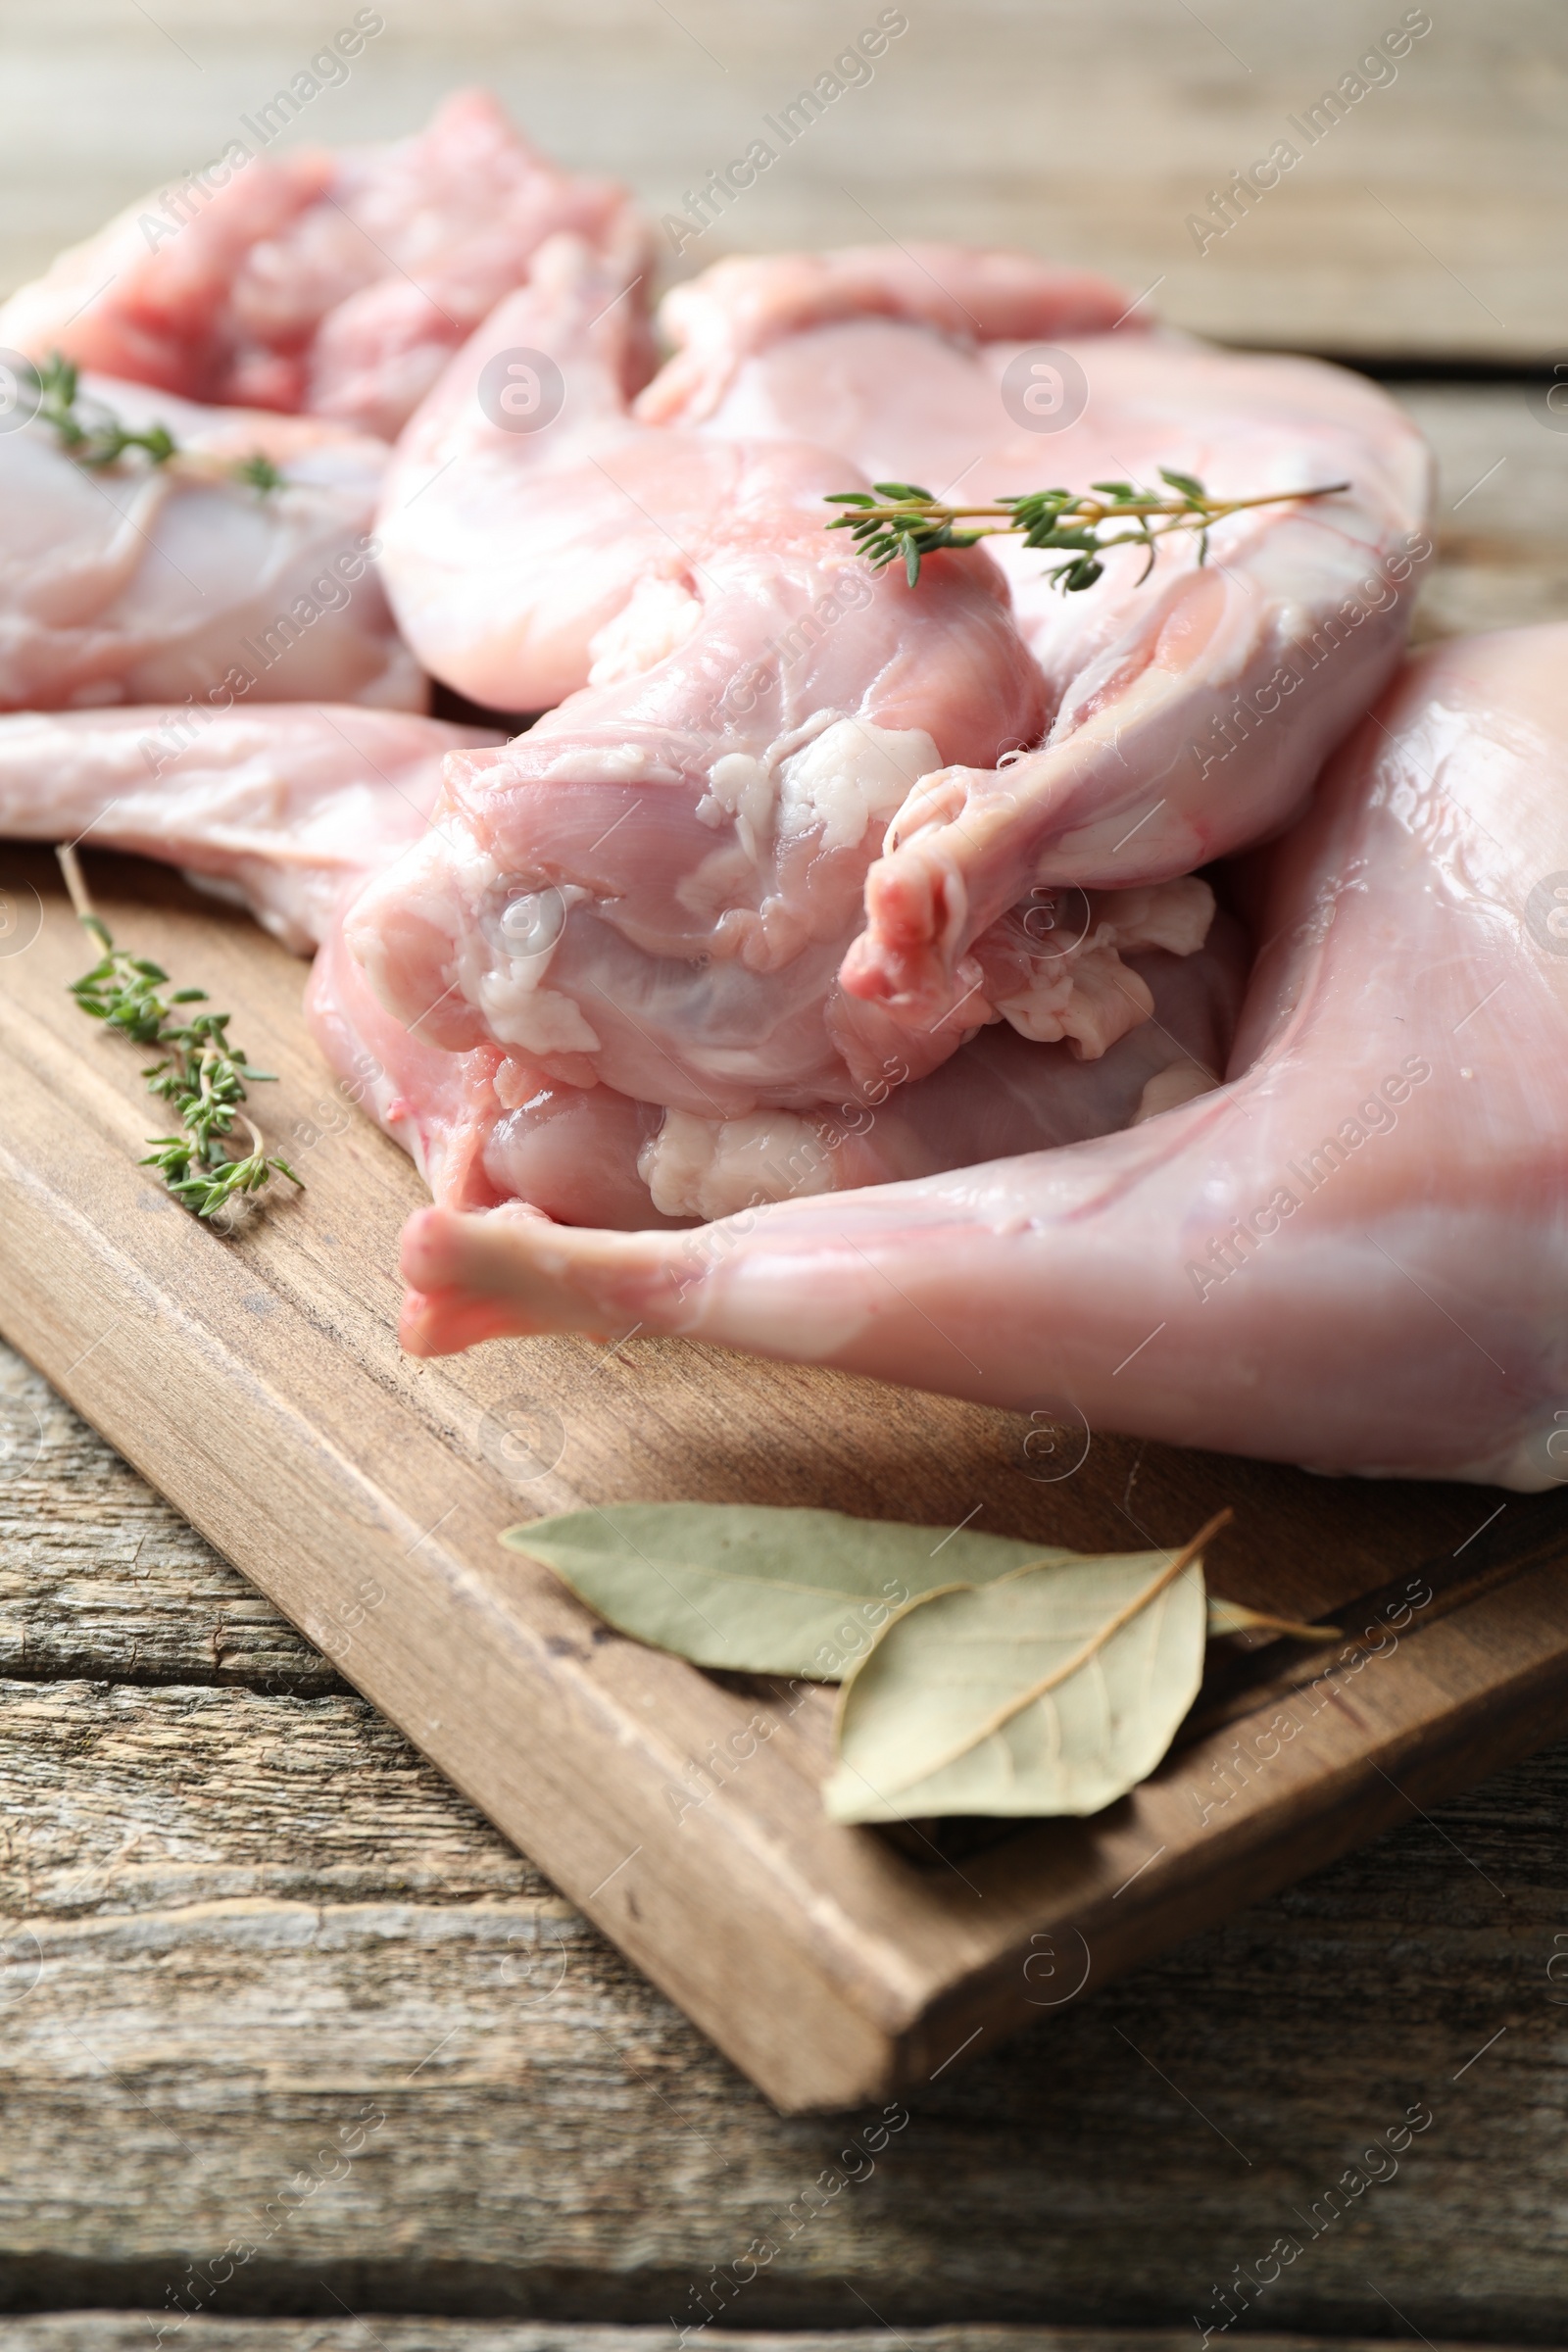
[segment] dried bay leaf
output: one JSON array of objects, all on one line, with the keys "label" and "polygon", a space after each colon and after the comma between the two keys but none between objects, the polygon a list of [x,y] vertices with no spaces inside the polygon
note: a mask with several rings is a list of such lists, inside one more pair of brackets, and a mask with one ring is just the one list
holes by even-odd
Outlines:
[{"label": "dried bay leaf", "polygon": [[632,1502],[552,1516],[507,1530],[501,1541],[548,1565],[595,1611],[617,1629],[703,1666],[838,1681],[907,1600],[955,1583],[981,1584],[1029,1566],[1075,1564],[1082,1554],[962,1529],[955,1533],[809,1508],[694,1503]]},{"label": "dried bay leaf", "polygon": [[1165,1753],[1200,1684],[1208,1620],[1200,1548],[1231,1514],[1225,1512],[1176,1554],[1154,1552],[1024,1566],[983,1585],[951,1585],[907,1602],[845,1682],[836,1729],[839,1766],[823,1793],[828,1813],[840,1822],[870,1822],[954,1813],[1004,1815],[1089,1814],[1101,1810],[1152,1772]]},{"label": "dried bay leaf", "polygon": [[1208,1633],[1211,1638],[1255,1631],[1318,1645],[1343,1639],[1343,1629],[1330,1625],[1310,1625],[1279,1617],[1210,1595],[1208,1601]]}]

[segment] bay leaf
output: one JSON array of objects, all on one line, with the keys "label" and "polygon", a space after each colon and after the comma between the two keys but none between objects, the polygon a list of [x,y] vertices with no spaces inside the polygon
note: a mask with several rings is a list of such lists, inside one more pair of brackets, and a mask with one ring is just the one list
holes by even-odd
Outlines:
[{"label": "bay leaf", "polygon": [[502,1542],[549,1566],[595,1611],[617,1629],[703,1666],[837,1681],[862,1656],[895,1610],[918,1595],[957,1582],[977,1585],[1033,1564],[1066,1565],[1081,1559],[1077,1552],[962,1529],[956,1532],[856,1517],[818,1508],[632,1501],[553,1516],[506,1530]]},{"label": "bay leaf", "polygon": [[907,1602],[846,1679],[835,1728],[839,1764],[823,1794],[830,1817],[849,1824],[946,1814],[1041,1815],[1097,1813],[1150,1774],[1163,1757],[1200,1684],[1208,1620],[1200,1549],[1231,1514],[1225,1511],[1180,1551],[1085,1558],[1018,1569],[983,1585],[955,1583]]},{"label": "bay leaf", "polygon": [[1344,1639],[1343,1629],[1330,1625],[1311,1625],[1279,1617],[1210,1595],[1207,1604],[1207,1625],[1210,1638],[1246,1632],[1263,1632],[1315,1645],[1321,1645]]}]

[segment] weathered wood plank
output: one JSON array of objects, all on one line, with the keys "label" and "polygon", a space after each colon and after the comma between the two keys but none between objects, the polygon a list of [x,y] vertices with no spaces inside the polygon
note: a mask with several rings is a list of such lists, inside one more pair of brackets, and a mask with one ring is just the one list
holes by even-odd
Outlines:
[{"label": "weathered wood plank", "polygon": [[125,1682],[248,1683],[272,1690],[304,1691],[341,1687],[335,1671],[265,1597],[228,1566],[58,1398],[39,1375],[0,1342],[0,1673],[13,1678],[84,1675]]},{"label": "weathered wood plank", "polygon": [[1542,387],[1402,383],[1390,388],[1431,441],[1440,468],[1433,519],[1438,558],[1421,591],[1416,613],[1416,639],[1536,623],[1568,617],[1568,415],[1549,423]]},{"label": "weathered wood plank", "polygon": [[[1358,1881],[1340,1876],[1328,1902],[1251,1915],[949,2086],[933,2086],[868,2177],[812,2215],[808,2189],[838,2178],[844,2128],[774,2121],[646,1986],[558,1964],[522,1907],[241,1903],[42,1926],[40,1982],[9,2018],[6,2132],[7,2299],[164,2303],[232,2244],[257,2251],[210,2299],[217,2310],[329,2311],[323,2286],[354,2309],[700,2319],[697,2293],[762,2237],[778,2254],[732,2301],[737,2322],[854,2325],[865,2301],[896,2328],[942,2310],[1180,2324],[1285,2235],[1302,2248],[1257,2314],[1272,2325],[1375,2328],[1383,2307],[1368,2278],[1423,2332],[1554,2338],[1560,2314],[1564,2040],[1544,1972],[1563,1886],[1523,1883],[1517,1849],[1485,1819],[1449,1810],[1442,1828],[1506,1893],[1506,1903],[1426,1828]],[[1437,2119],[1391,2179],[1311,2238],[1302,2215],[1419,2099]],[[514,1953],[541,1950],[542,1981],[506,1982]]]},{"label": "weathered wood plank", "polygon": [[[0,1782],[11,1838],[3,1908],[32,1923],[7,1944],[0,2160],[0,2301],[142,2300],[154,2309],[237,2233],[266,2234],[266,2205],[373,2102],[388,2118],[340,2184],[322,2183],[216,2307],[320,2311],[410,2308],[663,2318],[780,2219],[833,2159],[841,2131],[780,2120],[358,1699],[335,1692],[308,1702],[250,1690],[9,1685],[0,1713]],[[861,2324],[861,2295],[901,2329],[944,2309],[1189,2322],[1241,2261],[1251,2265],[1412,2097],[1428,2097],[1440,2118],[1395,2179],[1288,2268],[1258,2316],[1316,2328],[1384,2325],[1367,2275],[1424,2330],[1553,2339],[1568,2143],[1557,2081],[1568,2054],[1549,1968],[1568,1913],[1568,1750],[1558,1750],[1179,1952],[1087,2007],[1071,2001],[1015,2051],[931,2086],[870,2179],[845,2191],[752,2283],[736,2317]],[[86,1592],[139,1484],[62,1409],[56,1437],[78,1506],[65,1607]],[[148,1542],[202,1611],[240,1582],[141,1489]],[[1456,2085],[1449,2079],[1503,2022],[1509,2032]]]},{"label": "weathered wood plank", "polygon": [[[777,2253],[734,2300],[737,2322],[858,2326],[863,2299],[899,2329],[943,2312],[1181,2325],[1287,2232],[1302,2249],[1258,2309],[1271,2326],[1378,2328],[1382,2291],[1424,2332],[1555,2340],[1563,2249],[1561,2183],[1568,2172],[1568,2040],[1560,2002],[1568,1902],[1568,1749],[1559,1748],[1087,2002],[1067,1998],[1016,2048],[931,2083],[861,2181],[843,2124],[778,2120],[637,1973],[486,1839],[459,1797],[345,1722],[352,1699],[26,1684],[0,1690],[7,1811],[29,1821],[8,1889],[0,2158],[0,2302],[142,2301],[155,2309],[234,2240],[258,2250],[209,2301],[215,2311],[408,2310],[695,2321],[695,2297],[761,2236]],[[1391,2179],[1330,2223],[1323,2194],[1418,2099],[1435,2113]],[[286,1776],[295,1807],[257,1788],[285,1745],[310,1766]]]},{"label": "weathered wood plank", "polygon": [[[320,2321],[190,2321],[178,2331],[179,2352],[364,2352],[368,2342],[386,2352],[668,2352],[674,2339],[667,2328],[389,2319],[377,2315],[373,2321],[350,2319]],[[913,2352],[1191,2352],[1191,2331],[983,2326],[907,2329],[895,2338]],[[8,2333],[8,2352],[147,2352],[149,2333],[144,2314],[74,2312],[15,2319]],[[732,2332],[710,2328],[703,2339],[708,2352],[868,2352],[888,2339],[868,2327],[857,2331]],[[1232,2332],[1226,2339],[1233,2352],[1386,2352],[1386,2339]],[[1465,2352],[1516,2352],[1515,2346],[1469,2344]],[[1431,2352],[1458,2352],[1458,2347],[1434,2345]]]},{"label": "weathered wood plank", "polygon": [[0,1917],[64,1919],[224,1900],[326,1901],[536,1899],[552,1893],[543,1880],[367,1702],[348,1692],[311,1699],[191,1687],[0,1681],[0,1736],[28,1803],[0,1833]]},{"label": "weathered wood plank", "polygon": [[[629,1383],[605,1377],[616,1359],[570,1342],[513,1343],[432,1369],[398,1356],[390,1315],[397,1232],[419,1187],[387,1140],[357,1121],[312,1156],[307,1197],[224,1243],[161,1201],[136,1163],[147,1111],[135,1058],[83,1024],[67,992],[81,944],[49,859],[16,858],[14,886],[36,891],[42,928],[0,968],[0,1024],[13,1066],[0,1109],[12,1213],[0,1230],[6,1326],[305,1629],[355,1627],[343,1668],[787,2109],[851,2108],[911,2083],[1033,2017],[1027,1967],[1047,1931],[1083,1944],[1103,1979],[1400,1819],[1407,1792],[1428,1803],[1546,1738],[1568,1677],[1561,1495],[1514,1509],[1465,1561],[1466,1577],[1506,1553],[1514,1581],[1407,1628],[1348,1701],[1331,1681],[1304,1697],[1265,1763],[1219,1791],[1241,1725],[1208,1720],[1102,1821],[1020,1824],[963,1858],[827,1823],[816,1789],[828,1766],[826,1696],[734,1690],[612,1633],[496,1537],[518,1510],[511,1469],[485,1441],[499,1401],[523,1384],[556,1433],[539,1481],[594,1499],[712,1490],[906,1513],[938,1528],[971,1517],[1049,1541],[1178,1540],[1224,1498],[1239,1510],[1219,1590],[1313,1615],[1335,1613],[1471,1537],[1476,1498],[1460,1488],[1340,1486],[1275,1467],[1095,1440],[1078,1476],[1044,1488],[1029,1479],[1020,1420],[809,1368],[748,1363],[685,1344],[645,1343]],[[281,1080],[264,1114],[290,1134],[320,1083],[298,1004],[299,967],[241,920],[216,914],[169,878],[104,865],[96,886],[110,927],[244,1010]],[[1257,1696],[1248,1755],[1284,1696]],[[748,1759],[714,1779],[712,1753]]]},{"label": "weathered wood plank", "polygon": [[[0,2296],[144,2298],[154,2306],[210,2251],[209,2225],[285,2178],[346,2116],[322,2017],[385,2017],[369,2082],[405,2094],[403,2155],[301,2247],[292,2225],[270,2268],[248,2266],[260,2305],[333,2312],[321,2276],[351,2302],[374,2246],[376,2307],[662,2313],[736,2256],[830,2153],[831,2127],[779,2124],[712,2054],[234,1574],[22,1368],[0,1373],[44,1418],[46,1448],[24,1466],[33,1425],[1,1405],[0,1510],[0,1654],[13,1681],[0,1728],[9,1919],[34,1911],[52,1962],[8,2020],[32,2019],[26,2057],[0,2056]],[[1568,1929],[1568,1755],[1558,1750],[1146,1971],[1089,2010],[1073,2004],[1029,2044],[925,2095],[897,2180],[883,2162],[813,2264],[809,2246],[752,2287],[739,2316],[864,2321],[859,2293],[906,2328],[946,2309],[1188,2321],[1239,2262],[1253,2262],[1409,2095],[1452,2101],[1396,2180],[1312,2245],[1260,2305],[1270,2325],[1390,2328],[1366,2275],[1424,2331],[1560,2339],[1563,2032],[1548,1969]],[[1560,597],[1561,441],[1534,423],[1519,393],[1409,387],[1448,463],[1449,563],[1427,594]],[[608,2174],[663,2180],[668,2147],[697,2128],[730,2163],[680,2180],[683,2230],[633,2250]],[[541,2131],[562,2197],[589,2203],[588,2233],[568,2254],[528,2226]],[[234,2202],[217,2213],[197,2175],[166,2173],[170,2088],[175,2129],[233,2177]],[[84,1975],[114,2062],[130,2025],[121,2083],[98,2088],[79,2048]],[[97,1973],[110,1942],[69,1950],[55,1936],[133,1937],[140,1920],[172,1974],[158,1998],[154,1956]],[[518,2184],[480,2227],[466,2205],[453,2243],[447,2185],[508,2176]],[[1205,2163],[1235,2164],[1181,2099],[1193,2097],[1267,2175],[1210,2180]],[[307,1905],[333,1946],[305,1967],[290,1939]],[[208,1688],[50,1690],[66,1674]],[[576,2031],[553,2039],[537,2020],[572,1981]],[[1506,2036],[1444,2094],[1443,2085],[1503,2020]],[[4,1989],[27,1977],[30,1946],[10,1943]],[[1116,2026],[1182,2089],[1165,2088],[1115,2036]],[[276,1774],[265,1758],[298,1752],[313,1771]],[[1542,573],[1524,580],[1519,550],[1535,542]],[[409,2073],[442,2094],[419,2109]]]},{"label": "weathered wood plank", "polygon": [[[1540,356],[1564,342],[1557,229],[1568,147],[1568,28],[1554,0],[1446,0],[1423,36],[1327,129],[1293,128],[1405,12],[1333,0],[1305,10],[1216,0],[1196,11],[1157,0],[922,0],[862,85],[848,90],[788,146],[763,122],[815,81],[878,9],[808,0],[782,11],[687,0],[675,12],[641,0],[535,0],[522,24],[501,0],[393,9],[342,86],[321,90],[278,143],[392,136],[423,120],[435,92],[474,79],[493,81],[533,134],[567,163],[623,174],[660,216],[760,134],[778,160],[672,267],[701,267],[725,249],[932,236],[1014,242],[1111,271],[1183,325],[1240,340],[1312,348]],[[153,15],[106,0],[6,10],[8,69],[0,93],[0,278],[14,282],[128,200],[223,149],[241,120],[306,67],[326,23],[310,0],[283,0],[261,15],[244,0],[164,0]],[[1300,159],[1201,253],[1188,220],[1210,210],[1210,193],[1284,138]]]}]

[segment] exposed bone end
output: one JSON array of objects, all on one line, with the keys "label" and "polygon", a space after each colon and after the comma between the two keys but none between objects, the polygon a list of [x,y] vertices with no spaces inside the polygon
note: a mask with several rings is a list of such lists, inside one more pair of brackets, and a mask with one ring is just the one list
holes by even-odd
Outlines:
[{"label": "exposed bone end", "polygon": [[682,1301],[710,1268],[713,1252],[700,1236],[561,1227],[527,1204],[514,1202],[477,1214],[431,1207],[415,1212],[404,1228],[400,1268],[409,1287],[400,1323],[400,1343],[416,1356],[456,1352],[490,1338],[574,1332],[607,1338],[639,1320],[650,1331],[679,1331],[691,1316]]},{"label": "exposed bone end", "polygon": [[400,1344],[416,1356],[456,1352],[489,1338],[609,1327],[610,1318],[595,1316],[591,1301],[563,1282],[556,1252],[517,1247],[520,1233],[549,1225],[540,1212],[517,1202],[480,1216],[433,1207],[415,1212],[404,1228],[400,1267],[409,1286],[399,1324]]},{"label": "exposed bone end", "polygon": [[[978,967],[961,960],[951,974],[947,964],[961,931],[967,902],[962,880],[938,854],[917,844],[870,868],[866,881],[867,927],[852,944],[839,973],[843,987],[850,996],[879,1004],[903,1026],[927,1029],[978,982]],[[965,1026],[972,1027],[990,1017],[989,1006],[977,1004]]]},{"label": "exposed bone end", "polygon": [[410,1288],[405,1294],[397,1333],[404,1352],[419,1358],[460,1352],[488,1340],[516,1336],[532,1336],[546,1327],[520,1317],[514,1303],[499,1298],[452,1289],[425,1294]]}]

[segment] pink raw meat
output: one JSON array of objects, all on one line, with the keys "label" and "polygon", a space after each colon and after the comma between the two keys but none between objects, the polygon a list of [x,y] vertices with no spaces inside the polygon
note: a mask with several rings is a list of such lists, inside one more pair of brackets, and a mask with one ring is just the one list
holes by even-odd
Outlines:
[{"label": "pink raw meat", "polygon": [[[726,264],[669,297],[664,318],[682,348],[637,402],[624,276],[579,240],[559,238],[454,363],[400,442],[379,518],[390,592],[409,640],[436,674],[497,708],[566,699],[503,754],[452,763],[440,831],[371,885],[348,920],[347,941],[382,1008],[460,1055],[499,1047],[563,1087],[607,1088],[723,1132],[765,1111],[805,1118],[905,1072],[917,1081],[988,1021],[1098,1055],[1151,1010],[1122,954],[1199,947],[1212,901],[1188,870],[1282,825],[1397,658],[1428,466],[1418,440],[1382,393],[1337,369],[1220,354],[1113,323],[1128,306],[1115,288],[1019,257],[942,247]],[[827,522],[825,496],[878,467],[944,480],[960,446],[991,487],[1038,485],[1040,466],[1203,466],[1215,491],[1249,492],[1350,478],[1343,499],[1242,515],[1216,526],[1210,569],[1180,542],[1144,588],[1124,556],[1083,596],[1040,589],[1041,557],[936,556],[917,584],[868,572]],[[1085,422],[1048,442],[1010,421],[998,385],[1030,337],[1081,334],[1078,345],[1093,391]],[[732,1184],[683,1126],[638,1151],[655,1207],[693,1214]],[[560,411],[516,431],[483,395],[494,366],[518,349],[545,355],[560,373]],[[1070,954],[1039,934],[1040,901],[1067,883],[1094,893],[1094,922]],[[1201,730],[1250,696],[1234,754],[1200,757]],[[1268,723],[1264,683],[1295,659],[1288,710]],[[789,1163],[782,1114],[760,1158]]]},{"label": "pink raw meat", "polygon": [[592,1234],[506,1208],[483,1218],[420,1211],[406,1235],[406,1345],[434,1353],[501,1333],[570,1329],[671,1332],[777,1357],[814,1360],[1108,1429],[1366,1474],[1467,1478],[1533,1491],[1568,1476],[1568,1221],[1562,1177],[1568,1135],[1552,1074],[1568,1054],[1568,881],[1547,867],[1568,785],[1568,627],[1450,642],[1415,659],[1333,764],[1316,805],[1288,837],[1248,862],[1251,923],[1262,942],[1225,1087],[1124,1134],[878,1191],[788,1201],[697,1236]]},{"label": "pink raw meat", "polygon": [[[182,866],[195,884],[245,904],[280,941],[304,955],[322,943],[307,996],[318,1042],[352,1095],[410,1152],[441,1201],[473,1207],[522,1196],[558,1215],[624,1226],[690,1222],[688,1211],[655,1212],[638,1159],[668,1124],[662,1109],[608,1089],[564,1086],[488,1041],[462,1054],[426,1043],[419,1018],[404,1023],[382,1010],[343,944],[339,909],[370,871],[421,837],[433,818],[443,760],[494,741],[480,730],[347,706],[276,706],[202,716],[184,706],[0,717],[0,835],[133,851]],[[977,1153],[1028,1150],[1123,1125],[1217,1082],[1241,998],[1244,951],[1238,930],[1221,917],[1204,949],[1183,959],[1156,948],[1131,957],[1125,975],[1153,1004],[1153,1015],[1089,1066],[1062,1046],[1031,1045],[1006,1028],[962,1051],[925,1085],[874,1089],[875,1099],[813,1121],[754,1122],[700,1165],[710,1124],[694,1119],[679,1146],[696,1190],[858,1184],[957,1164]]]},{"label": "pink raw meat", "polygon": [[244,903],[267,928],[296,953],[309,954],[326,934],[344,891],[422,835],[429,822],[445,757],[497,740],[486,732],[410,714],[300,703],[207,713],[181,706],[0,716],[0,838],[80,842],[84,850],[119,849],[180,865],[194,883]]},{"label": "pink raw meat", "polygon": [[[1013,254],[924,246],[909,260],[894,249],[727,264],[667,296],[661,317],[678,351],[632,407],[643,373],[642,333],[624,259],[564,236],[540,248],[528,286],[507,299],[456,360],[401,439],[379,517],[389,588],[405,633],[429,671],[495,710],[542,710],[593,680],[645,668],[697,626],[705,594],[700,542],[726,523],[740,473],[774,465],[784,496],[810,495],[809,518],[819,529],[833,517],[817,492],[854,486],[858,460],[821,430],[819,410],[805,402],[799,427],[774,412],[735,429],[712,422],[706,406],[723,351],[743,337],[789,337],[795,313],[811,324],[824,313],[906,311],[902,367],[939,366],[971,312],[985,334],[1057,335],[1109,327],[1127,299],[1109,282]],[[542,353],[560,370],[559,409],[525,431],[482,394],[489,363],[513,351]],[[927,256],[962,288],[963,304],[942,293],[920,263]],[[720,693],[734,673],[713,672]],[[873,400],[892,387],[872,381]]]},{"label": "pink raw meat", "polygon": [[393,439],[451,355],[506,292],[526,280],[534,249],[550,234],[569,229],[625,258],[629,274],[645,267],[646,237],[632,203],[615,183],[563,172],[526,145],[490,93],[475,88],[446,98],[424,131],[386,146],[239,156],[240,138],[205,176],[142,198],[0,308],[0,343],[41,361],[57,349],[83,366],[198,400],[307,412]]},{"label": "pink raw meat", "polygon": [[318,1043],[337,1074],[416,1161],[439,1203],[462,1211],[520,1200],[552,1219],[623,1230],[690,1225],[764,1200],[836,1191],[967,1165],[976,1156],[1036,1151],[1135,1124],[1211,1088],[1225,1065],[1244,985],[1246,951],[1238,926],[1220,916],[1205,947],[1184,958],[1156,949],[1130,957],[1126,970],[1145,991],[1152,1015],[1087,1064],[1063,1045],[1029,1043],[1008,1028],[983,1030],[927,1078],[895,1087],[896,1074],[872,1081],[852,1101],[804,1114],[769,1109],[726,1121],[695,1117],[600,1084],[578,1087],[555,1080],[527,1055],[485,1039],[463,1051],[445,1051],[427,1041],[428,1020],[396,1018],[379,1004],[333,923],[307,985],[307,1008]]},{"label": "pink raw meat", "polygon": [[[191,701],[199,721],[237,703],[326,699],[416,710],[426,707],[428,684],[395,631],[374,564],[373,514],[388,454],[385,443],[322,420],[198,405],[108,377],[85,377],[79,387],[78,414],[93,421],[108,415],[125,429],[169,428],[179,454],[156,466],[135,451],[111,467],[89,467],[63,446],[58,430],[38,415],[0,435],[0,711]],[[235,468],[260,453],[283,478],[265,492],[236,477]]]},{"label": "pink raw meat", "polygon": [[[1219,351],[1183,336],[1113,326],[1082,295],[1053,318],[1040,301],[1038,265],[931,247],[916,258],[882,249],[727,261],[666,298],[662,321],[683,348],[637,403],[642,417],[724,435],[803,437],[835,449],[866,479],[913,480],[945,499],[981,503],[1057,485],[1077,490],[1113,478],[1160,489],[1161,467],[1195,475],[1218,498],[1348,481],[1349,492],[1325,503],[1253,509],[1216,524],[1203,567],[1195,536],[1167,540],[1146,584],[1142,549],[1117,552],[1092,589],[1067,595],[1050,585],[1048,559],[1005,537],[985,543],[1007,576],[1016,623],[1048,681],[1048,723],[1040,747],[998,772],[958,768],[929,776],[897,818],[867,888],[868,924],[846,962],[845,986],[920,1030],[984,979],[971,947],[1038,880],[1115,889],[1182,873],[1291,819],[1325,759],[1392,672],[1408,625],[1411,574],[1432,550],[1422,531],[1430,460],[1408,419],[1365,379],[1313,362]],[[1031,371],[1056,404],[1030,414]]]}]

